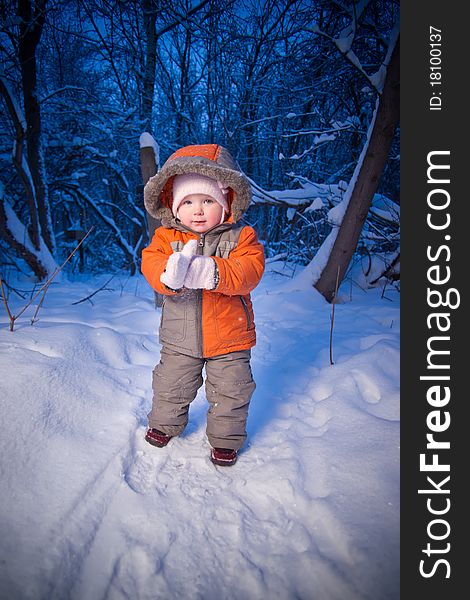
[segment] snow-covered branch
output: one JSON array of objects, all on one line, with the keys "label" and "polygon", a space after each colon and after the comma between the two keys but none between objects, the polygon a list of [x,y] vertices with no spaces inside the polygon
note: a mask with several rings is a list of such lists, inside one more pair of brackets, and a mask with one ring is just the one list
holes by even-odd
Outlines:
[{"label": "snow-covered branch", "polygon": [[328,34],[317,26],[306,28],[306,30],[326,38],[332,42],[338,51],[367,81],[371,87],[380,95],[382,92],[388,64],[399,33],[399,21],[397,20],[392,30],[386,55],[379,68],[375,73],[369,75],[365,70],[360,60],[352,48],[356,35],[358,23],[362,15],[370,0],[362,0],[356,4],[354,1],[350,9],[341,4],[342,9],[349,14],[350,24],[341,31],[337,37]]},{"label": "snow-covered branch", "polygon": [[39,276],[44,277],[54,272],[57,267],[55,260],[41,237],[39,239],[39,248],[36,248],[31,239],[27,228],[23,224],[17,216],[11,205],[4,196],[3,184],[0,184],[0,231],[10,244],[17,251]]},{"label": "snow-covered branch", "polygon": [[17,135],[24,136],[26,132],[26,120],[22,111],[16,99],[15,95],[12,91],[6,79],[0,75],[0,92],[5,102],[17,134]]},{"label": "snow-covered branch", "polygon": [[75,86],[64,86],[60,88],[53,91],[39,99],[40,104],[44,104],[53,97],[64,92],[69,91],[79,91],[85,93],[83,94],[88,94],[88,91],[84,88],[79,87]]},{"label": "snow-covered branch", "polygon": [[133,247],[122,233],[121,229],[113,218],[103,212],[102,208],[102,203],[97,201],[79,187],[70,184],[67,189],[81,199],[94,210],[95,214],[102,220],[113,233],[117,243],[128,259],[129,263],[137,265],[139,260],[139,253],[142,243],[142,236],[140,236],[135,246]]}]

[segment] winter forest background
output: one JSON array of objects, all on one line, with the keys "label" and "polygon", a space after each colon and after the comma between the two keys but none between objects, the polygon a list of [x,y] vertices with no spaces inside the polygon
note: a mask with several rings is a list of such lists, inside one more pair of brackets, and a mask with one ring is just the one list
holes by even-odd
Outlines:
[{"label": "winter forest background", "polygon": [[[383,99],[385,119],[392,109],[385,102],[384,82],[392,49],[397,43],[399,3],[392,0],[366,0],[339,2],[328,0],[154,0],[128,1],[94,0],[0,0],[0,95],[2,108],[0,118],[0,257],[2,278],[7,284],[11,269],[43,279],[67,258],[84,234],[93,226],[88,238],[64,269],[66,273],[138,272],[142,248],[149,242],[142,192],[146,177],[139,141],[143,132],[151,133],[156,143],[155,169],[180,145],[216,142],[228,147],[253,183],[254,199],[246,218],[258,231],[268,258],[276,257],[292,265],[309,265],[332,231],[340,227],[346,206],[334,212],[353,191],[366,152],[379,102]],[[357,242],[347,234],[354,247],[353,265],[360,261],[370,281],[383,274],[398,287],[399,233],[399,132],[396,115],[387,122],[375,124],[387,137],[382,163],[366,179],[373,188],[362,192],[362,208],[353,208],[360,223]]]},{"label": "winter forest background", "polygon": [[[400,449],[399,382],[400,347],[399,52],[399,1],[383,0],[0,0],[0,323],[0,600],[135,600],[179,598],[361,600],[398,600],[400,579]],[[234,467],[215,467],[210,461],[205,429],[207,401],[202,387],[191,407],[190,422],[184,433],[160,450],[144,442],[152,395],[152,369],[159,359],[158,325],[161,308],[139,270],[141,253],[155,224],[145,213],[142,186],[175,149],[183,145],[215,142],[228,147],[252,183],[253,199],[245,220],[256,228],[267,255],[266,272],[253,294],[257,337],[251,360],[257,391],[249,414],[247,443]]]}]

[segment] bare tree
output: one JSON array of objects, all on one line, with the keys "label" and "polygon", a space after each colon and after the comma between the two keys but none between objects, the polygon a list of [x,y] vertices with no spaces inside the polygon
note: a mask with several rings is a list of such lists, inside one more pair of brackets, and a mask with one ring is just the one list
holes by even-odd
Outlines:
[{"label": "bare tree", "polygon": [[144,123],[144,131],[152,132],[152,116],[156,71],[157,37],[156,27],[157,13],[153,0],[143,0],[142,4],[142,8],[144,15],[144,21],[146,37],[145,54],[145,65],[143,86],[142,93],[142,116]]},{"label": "bare tree", "polygon": [[26,123],[26,144],[28,165],[34,187],[34,206],[30,202],[31,216],[31,221],[37,229],[31,236],[36,246],[41,235],[49,250],[53,255],[55,250],[55,243],[51,220],[45,165],[41,137],[42,133],[41,112],[37,94],[37,70],[36,53],[45,21],[47,0],[40,0],[33,5],[30,0],[18,0],[18,14],[20,18],[20,32],[18,49],[20,62],[24,108]]},{"label": "bare tree", "polygon": [[43,29],[45,18],[46,0],[42,0],[32,5],[29,0],[19,0],[18,5],[19,27],[19,35],[14,41],[17,48],[21,77],[21,83],[24,111],[20,108],[20,103],[4,77],[0,77],[0,95],[5,103],[15,137],[13,144],[14,150],[12,154],[13,164],[22,184],[24,197],[28,208],[28,226],[24,227],[2,190],[2,205],[0,209],[0,232],[3,238],[27,263],[39,279],[43,279],[55,269],[55,262],[53,256],[55,249],[54,233],[52,226],[42,144],[42,134],[41,113],[37,93],[37,66],[36,53]]},{"label": "bare tree", "polygon": [[399,41],[398,39],[391,55],[383,90],[379,98],[375,118],[369,139],[367,141],[363,160],[353,187],[348,205],[327,262],[315,286],[329,302],[334,298],[337,274],[339,273],[339,281],[342,281],[355,250],[375,192],[385,165],[399,118],[399,80],[400,66]]}]

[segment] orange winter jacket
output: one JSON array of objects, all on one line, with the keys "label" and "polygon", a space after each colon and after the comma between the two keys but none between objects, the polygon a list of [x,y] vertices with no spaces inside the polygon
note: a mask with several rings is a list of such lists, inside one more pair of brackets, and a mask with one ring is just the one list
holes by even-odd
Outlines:
[{"label": "orange winter jacket", "polygon": [[[160,328],[160,342],[166,346],[187,355],[204,358],[251,348],[256,342],[255,325],[250,293],[258,284],[264,271],[264,252],[253,228],[238,222],[251,201],[251,186],[226,149],[216,145],[185,147],[171,156],[156,176],[150,179],[144,191],[145,205],[150,214],[161,220],[163,226],[157,229],[150,244],[142,253],[142,272],[152,288],[164,296]],[[196,233],[182,225],[180,221],[172,215],[170,207],[172,203],[171,189],[173,175],[194,172],[208,175],[221,181],[229,188],[230,216],[225,222],[202,234]],[[216,288],[212,290],[186,289],[174,292],[159,281],[169,257],[175,251],[179,251],[190,238],[198,240],[198,253],[211,257],[216,261],[219,278]]]}]

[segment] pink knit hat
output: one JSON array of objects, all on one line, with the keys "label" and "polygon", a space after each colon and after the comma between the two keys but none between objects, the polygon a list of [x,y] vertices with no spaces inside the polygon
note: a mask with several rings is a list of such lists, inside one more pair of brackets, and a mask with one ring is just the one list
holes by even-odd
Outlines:
[{"label": "pink knit hat", "polygon": [[[230,212],[227,199],[228,191],[219,181],[206,176],[193,173],[176,175],[173,182],[173,194],[172,213],[176,217],[180,205],[186,196],[193,194],[206,194],[216,200],[223,208],[226,213]],[[223,213],[222,219],[225,217]]]}]

